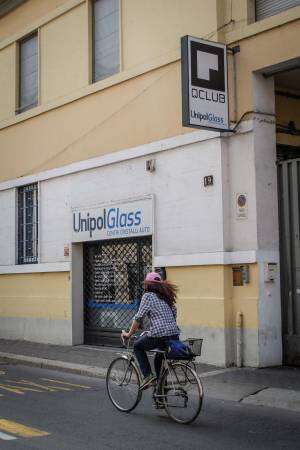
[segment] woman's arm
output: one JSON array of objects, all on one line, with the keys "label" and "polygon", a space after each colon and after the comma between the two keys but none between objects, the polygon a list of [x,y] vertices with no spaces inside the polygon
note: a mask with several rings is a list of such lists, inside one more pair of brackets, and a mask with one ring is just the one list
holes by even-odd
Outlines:
[{"label": "woman's arm", "polygon": [[131,337],[138,329],[139,327],[139,323],[138,321],[134,319],[131,325],[129,332],[127,332],[124,330],[122,330],[122,337],[126,338],[127,339]]}]

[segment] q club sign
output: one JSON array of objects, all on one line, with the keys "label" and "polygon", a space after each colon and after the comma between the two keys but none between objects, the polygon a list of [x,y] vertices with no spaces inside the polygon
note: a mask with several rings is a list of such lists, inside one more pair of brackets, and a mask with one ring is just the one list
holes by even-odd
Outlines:
[{"label": "q club sign", "polygon": [[192,36],[183,36],[181,40],[182,80],[182,122],[184,126],[196,128],[213,129],[221,131],[227,131],[229,127],[228,108],[227,73],[227,63],[226,46],[222,44],[191,37]]},{"label": "q club sign", "polygon": [[72,208],[72,242],[80,242],[98,240],[112,239],[128,237],[138,237],[152,234],[153,228],[152,222],[153,212],[153,199],[150,197],[126,203],[114,204],[103,206],[84,208]]}]

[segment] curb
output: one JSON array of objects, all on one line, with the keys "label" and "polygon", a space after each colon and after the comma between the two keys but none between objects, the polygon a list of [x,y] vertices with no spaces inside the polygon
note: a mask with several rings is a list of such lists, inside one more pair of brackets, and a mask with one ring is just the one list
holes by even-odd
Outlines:
[{"label": "curb", "polygon": [[37,367],[42,368],[58,370],[62,371],[81,375],[85,375],[93,377],[105,378],[107,370],[103,368],[91,366],[87,366],[82,364],[77,364],[41,358],[21,355],[2,352],[0,352],[0,358],[8,362],[21,363],[25,365]]}]

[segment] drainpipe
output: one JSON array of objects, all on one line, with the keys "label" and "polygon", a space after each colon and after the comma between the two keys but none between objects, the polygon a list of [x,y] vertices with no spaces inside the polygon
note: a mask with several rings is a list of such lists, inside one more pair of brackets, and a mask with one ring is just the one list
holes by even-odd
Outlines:
[{"label": "drainpipe", "polygon": [[235,55],[240,52],[240,46],[238,45],[231,48],[227,48],[227,50],[231,53],[232,57],[232,61],[233,79],[232,101],[233,108],[232,114],[232,118],[233,122],[237,122],[237,70],[236,59]]},{"label": "drainpipe", "polygon": [[238,312],[237,314],[236,321],[236,347],[237,345],[236,351],[237,355],[236,362],[237,367],[240,368],[242,367],[242,332],[243,320],[243,316],[242,312]]}]

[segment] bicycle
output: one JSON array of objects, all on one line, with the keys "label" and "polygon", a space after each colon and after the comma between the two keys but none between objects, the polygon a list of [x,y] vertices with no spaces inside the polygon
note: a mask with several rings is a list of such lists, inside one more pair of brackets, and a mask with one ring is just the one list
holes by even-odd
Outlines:
[{"label": "bicycle", "polygon": [[[149,352],[154,354],[158,352],[163,354],[163,360],[159,376],[153,388],[152,397],[155,409],[164,409],[170,418],[179,423],[184,424],[188,424],[194,421],[200,413],[203,400],[203,389],[201,381],[196,372],[195,361],[195,357],[201,355],[201,351],[203,339],[191,339],[183,341],[191,347],[192,355],[188,360],[172,360],[168,359],[168,352],[163,350],[154,349]],[[108,369],[106,379],[106,386],[109,398],[115,407],[120,411],[129,413],[137,406],[141,399],[143,391],[140,387],[142,376],[133,352],[132,339],[128,339],[127,344],[123,343],[126,348],[126,352],[119,353],[118,357],[112,361]]]}]

